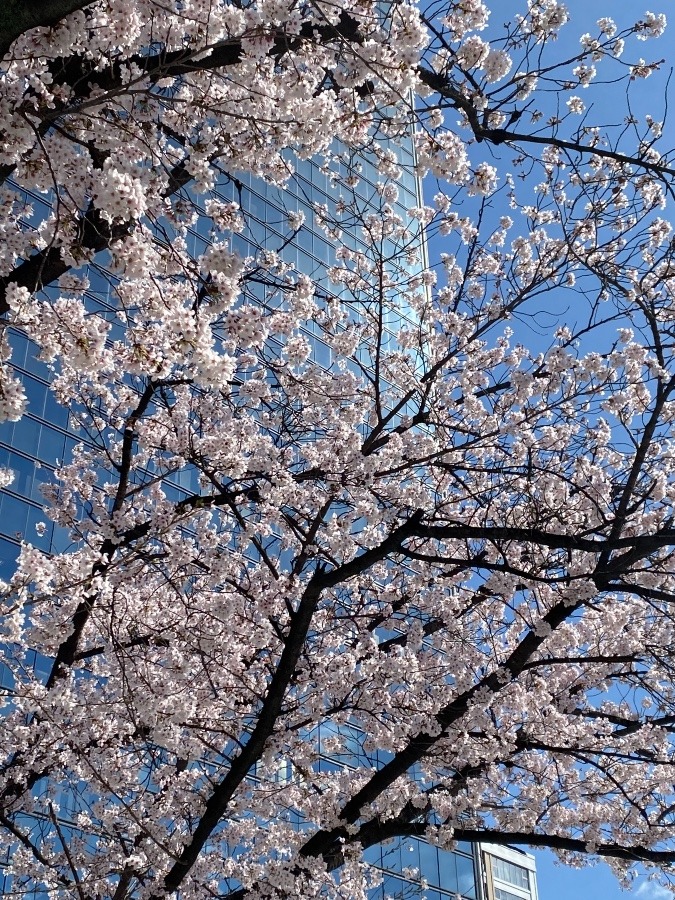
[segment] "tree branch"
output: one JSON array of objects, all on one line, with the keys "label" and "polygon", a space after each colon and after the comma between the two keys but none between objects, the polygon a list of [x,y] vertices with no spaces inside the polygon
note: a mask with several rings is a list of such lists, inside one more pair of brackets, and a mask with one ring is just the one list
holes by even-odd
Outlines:
[{"label": "tree branch", "polygon": [[53,26],[66,16],[91,4],[93,0],[4,0],[0,7],[0,57],[4,57],[8,52],[13,42],[23,33],[33,28]]}]

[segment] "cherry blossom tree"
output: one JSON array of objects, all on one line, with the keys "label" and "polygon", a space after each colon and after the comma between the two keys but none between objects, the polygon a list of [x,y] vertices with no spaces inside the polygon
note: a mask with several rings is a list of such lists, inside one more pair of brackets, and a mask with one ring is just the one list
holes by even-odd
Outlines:
[{"label": "cherry blossom tree", "polygon": [[[47,554],[26,534],[14,576],[2,586],[5,662],[0,773],[0,829],[11,852],[12,891],[77,898],[360,898],[377,879],[362,852],[393,837],[420,836],[445,849],[460,839],[549,846],[574,865],[602,856],[627,880],[636,861],[667,875],[675,861],[674,523],[675,295],[671,226],[663,216],[675,182],[659,116],[639,113],[633,94],[662,64],[639,43],[662,35],[666,18],[651,11],[624,25],[604,16],[580,40],[564,4],[542,0],[490,14],[480,0],[426,4],[271,0],[100,0],[9,5],[0,21],[3,328],[0,413],[19,420],[26,402],[11,360],[14,337],[27,334],[50,367],[53,391],[82,439],[44,488],[45,514],[69,538],[67,551]],[[328,267],[312,273],[286,260],[310,223],[292,204],[294,170],[306,159],[320,160],[336,199],[311,211],[334,251]],[[252,176],[269,185],[287,214],[282,237],[240,254],[235,238],[253,239],[246,193]],[[399,212],[403,147],[414,132],[416,174],[427,179],[429,203]],[[372,197],[358,192],[364,159],[379,172]],[[108,305],[94,303],[101,277],[108,278]],[[209,236],[199,253],[189,243],[194,227]],[[595,85],[616,105],[594,110]],[[313,354],[313,337],[329,350],[327,360]]]}]

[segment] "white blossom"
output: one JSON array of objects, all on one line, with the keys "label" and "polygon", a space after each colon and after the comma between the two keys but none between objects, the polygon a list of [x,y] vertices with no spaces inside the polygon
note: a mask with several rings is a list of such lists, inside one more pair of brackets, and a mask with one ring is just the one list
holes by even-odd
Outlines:
[{"label": "white blossom", "polygon": [[[411,820],[431,846],[450,851],[468,837],[522,838],[608,858],[621,878],[636,861],[660,875],[675,859],[673,706],[675,554],[675,271],[671,208],[674,184],[667,130],[630,80],[650,76],[661,95],[670,63],[638,58],[639,40],[662,35],[666,16],[651,12],[621,29],[601,3],[590,26],[558,0],[486,6],[481,0],[452,0],[439,13],[415,2],[261,0],[255,3],[100,1],[7,38],[0,74],[0,401],[4,535],[18,555],[0,586],[3,669],[0,846],[9,853],[9,891],[48,896],[203,899],[230,890],[247,898],[365,900],[383,877],[362,853],[377,829],[408,834]],[[403,850],[401,866],[420,892],[426,884]]]}]

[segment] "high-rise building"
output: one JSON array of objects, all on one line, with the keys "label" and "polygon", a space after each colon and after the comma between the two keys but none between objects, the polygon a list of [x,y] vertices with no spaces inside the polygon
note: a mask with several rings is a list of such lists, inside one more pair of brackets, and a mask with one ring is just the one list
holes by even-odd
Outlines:
[{"label": "high-rise building", "polygon": [[[283,262],[322,280],[327,267],[335,263],[334,246],[316,222],[316,211],[323,207],[333,217],[346,184],[363,209],[378,201],[378,170],[376,156],[351,154],[337,151],[332,169],[326,169],[312,160],[302,161],[288,187],[280,189],[240,173],[224,176],[216,192],[221,199],[240,201],[246,225],[233,239],[233,247],[243,256],[254,256],[277,249]],[[50,390],[51,372],[36,356],[34,345],[20,332],[13,333],[13,363],[24,384],[28,398],[28,410],[19,422],[0,425],[0,466],[13,470],[14,480],[7,490],[0,492],[0,579],[10,576],[22,539],[48,552],[58,552],[68,547],[71,536],[51,523],[43,514],[40,485],[54,480],[54,470],[83,437],[71,429],[67,411],[55,401]],[[374,900],[422,897],[432,900],[537,900],[533,858],[520,851],[459,842],[453,851],[442,850],[419,838],[397,840],[365,851],[367,860],[382,872],[382,884],[371,893]],[[396,147],[402,162],[397,197],[391,201],[401,217],[410,221],[408,209],[420,206],[419,186],[413,171],[412,141],[402,139]],[[90,289],[87,296],[92,310],[114,317],[114,278],[105,270],[105,254],[89,266]],[[306,336],[311,343],[313,358],[322,365],[331,365],[330,349],[308,322]],[[210,224],[200,217],[190,233],[194,255],[206,250]],[[197,487],[184,472],[169,488],[179,500]],[[245,290],[261,304],[268,301],[264,279],[251,281]],[[292,241],[288,240],[288,214],[300,214],[305,219]],[[422,265],[423,248],[417,236],[418,260],[410,253],[409,269],[411,274]],[[367,252],[356,231],[345,233],[344,242]],[[37,671],[49,672],[50,662],[35,653],[34,664]],[[36,210],[45,205],[45,197],[37,195],[26,198]]]},{"label": "high-rise building", "polygon": [[482,881],[483,900],[538,900],[535,857],[518,848],[487,843],[481,843],[474,848],[479,863]]}]

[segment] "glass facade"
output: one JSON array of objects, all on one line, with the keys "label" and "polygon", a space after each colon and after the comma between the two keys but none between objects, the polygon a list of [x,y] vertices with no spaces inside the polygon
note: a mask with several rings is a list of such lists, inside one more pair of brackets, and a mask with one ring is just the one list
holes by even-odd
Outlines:
[{"label": "glass facade", "polygon": [[[332,166],[327,169],[313,160],[300,161],[293,179],[282,189],[241,174],[224,175],[214,194],[224,200],[240,202],[245,226],[232,240],[233,248],[245,257],[257,259],[271,249],[285,262],[327,284],[326,268],[335,263],[335,247],[317,221],[317,210],[326,209],[329,218],[336,215],[346,189],[351,192],[349,202],[359,203],[364,210],[378,201],[376,185],[379,179],[375,157],[355,155],[337,147]],[[51,371],[36,356],[36,348],[21,332],[12,333],[13,363],[26,388],[28,409],[21,421],[0,425],[0,466],[13,470],[14,482],[0,494],[0,579],[10,577],[22,538],[47,552],[60,552],[69,546],[73,536],[53,525],[42,512],[41,486],[53,482],[55,469],[84,437],[71,426],[67,412],[55,400],[50,389]],[[503,856],[461,842],[453,852],[438,849],[423,840],[404,838],[366,850],[366,860],[381,873],[381,884],[372,890],[372,900],[402,900],[411,896],[434,900],[536,900],[533,869]],[[403,140],[396,147],[402,164],[395,209],[410,225],[411,234],[416,234],[416,225],[407,211],[420,205],[419,187],[412,168],[412,142]],[[113,320],[115,301],[115,277],[105,269],[104,255],[87,268],[90,285],[88,295],[91,309]],[[204,252],[208,244],[211,223],[201,215],[188,232],[190,251],[196,255]],[[305,336],[310,340],[314,359],[326,368],[332,364],[329,349],[309,322]],[[245,290],[261,304],[274,303],[274,292],[263,281],[251,281]],[[424,253],[419,237],[413,238],[417,252],[408,254],[408,275],[413,276],[422,266]],[[342,241],[357,251],[369,251],[357,232],[345,229]],[[177,499],[197,487],[184,472],[174,486]],[[290,241],[288,237],[288,216],[294,213],[304,215],[304,224]],[[406,310],[392,312],[391,330],[395,330]],[[48,661],[35,656],[35,670],[48,672]],[[34,207],[45,202],[43,197],[26,197]],[[399,247],[379,247],[394,256]],[[4,889],[0,863],[0,893]],[[203,203],[203,197],[193,197],[195,204]],[[0,666],[0,679],[8,680]]]},{"label": "glass facade", "polygon": [[[455,851],[441,850],[420,839],[398,839],[390,845],[373,847],[366,851],[366,859],[381,870],[383,875],[382,884],[371,893],[373,900],[401,899],[420,896],[426,900],[454,900],[459,896],[468,900],[481,900],[480,887],[477,869],[478,862],[472,845],[460,841]],[[428,886],[421,889],[420,882]]]}]

